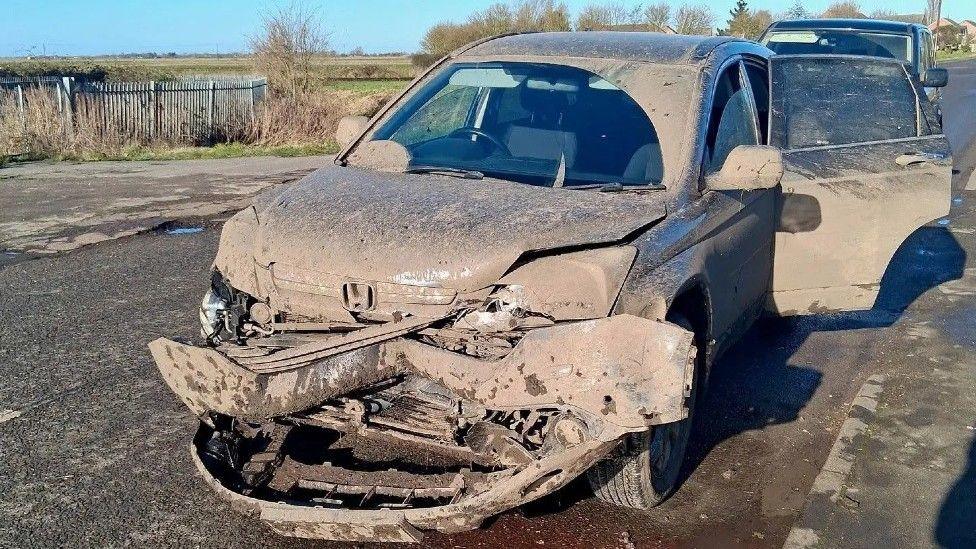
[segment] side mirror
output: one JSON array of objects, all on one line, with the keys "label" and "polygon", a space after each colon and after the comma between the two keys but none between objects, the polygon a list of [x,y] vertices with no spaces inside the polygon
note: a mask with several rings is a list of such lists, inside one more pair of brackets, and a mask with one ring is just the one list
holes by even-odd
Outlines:
[{"label": "side mirror", "polygon": [[729,154],[719,172],[710,176],[706,180],[706,186],[708,190],[750,190],[769,189],[777,186],[784,175],[784,169],[781,151],[775,147],[754,145],[741,145],[734,148]]},{"label": "side mirror", "polygon": [[949,76],[948,72],[945,68],[928,68],[922,76],[921,82],[924,87],[928,87],[939,88],[944,87],[948,84]]},{"label": "side mirror", "polygon": [[364,116],[345,116],[339,120],[336,132],[336,139],[340,146],[344,148],[350,144],[362,134],[368,123],[369,119]]}]

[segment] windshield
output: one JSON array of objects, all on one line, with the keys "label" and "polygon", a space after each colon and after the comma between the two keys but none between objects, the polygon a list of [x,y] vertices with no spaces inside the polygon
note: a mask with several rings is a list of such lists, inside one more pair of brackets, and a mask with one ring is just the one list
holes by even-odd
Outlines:
[{"label": "windshield", "polygon": [[912,62],[911,37],[907,35],[871,32],[830,30],[791,30],[770,32],[762,41],[765,46],[778,54],[790,55],[797,54],[823,54],[856,55],[892,58],[907,62]]},{"label": "windshield", "polygon": [[487,176],[544,186],[574,186],[592,184],[646,185],[659,183],[663,178],[663,164],[658,137],[647,115],[628,94],[601,77],[581,69],[566,66],[534,63],[497,62],[455,64],[442,71],[404,103],[373,135],[373,140],[392,140],[404,146],[411,156],[410,167],[433,167],[477,171]]}]

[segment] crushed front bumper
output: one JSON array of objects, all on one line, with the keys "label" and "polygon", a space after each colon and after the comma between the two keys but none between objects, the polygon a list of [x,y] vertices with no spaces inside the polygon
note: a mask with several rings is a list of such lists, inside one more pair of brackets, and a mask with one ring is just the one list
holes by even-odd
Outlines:
[{"label": "crushed front bumper", "polygon": [[204,463],[197,445],[191,445],[192,459],[203,477],[220,496],[230,501],[234,508],[267,523],[274,531],[285,536],[343,541],[420,542],[426,529],[449,533],[478,528],[485,519],[557,490],[581,474],[612,450],[615,445],[605,442],[589,441],[557,455],[542,459],[519,470],[509,470],[498,474],[487,489],[443,506],[406,509],[348,509],[286,503],[247,496],[229,489],[218,480],[217,474]]},{"label": "crushed front bumper", "polygon": [[294,352],[284,361],[234,359],[214,349],[190,346],[162,338],[149,345],[166,382],[193,412],[205,419],[217,415],[249,422],[266,422],[308,410],[324,402],[398,376],[421,376],[444,387],[459,399],[490,410],[556,411],[570,415],[582,426],[570,442],[543,445],[533,453],[530,460],[482,474],[476,482],[463,483],[451,500],[422,507],[381,508],[342,508],[303,501],[281,503],[224,481],[224,475],[202,458],[201,436],[194,445],[194,462],[216,491],[270,524],[277,532],[290,536],[355,541],[419,541],[422,530],[457,531],[478,527],[486,518],[555,491],[615,450],[626,434],[646,430],[649,426],[681,420],[688,414],[684,404],[693,374],[694,352],[691,333],[672,324],[625,315],[602,319],[561,324],[528,332],[505,358],[492,362],[452,352],[401,336],[331,354],[320,351],[307,361],[296,361]]}]

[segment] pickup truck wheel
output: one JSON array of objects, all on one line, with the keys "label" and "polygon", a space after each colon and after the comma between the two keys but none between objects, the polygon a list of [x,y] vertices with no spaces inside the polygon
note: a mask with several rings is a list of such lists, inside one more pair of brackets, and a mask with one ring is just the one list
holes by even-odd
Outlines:
[{"label": "pickup truck wheel", "polygon": [[[687,401],[689,416],[682,421],[656,426],[647,431],[631,435],[624,443],[622,454],[600,461],[587,471],[587,477],[594,494],[603,501],[619,506],[644,510],[657,506],[670,496],[679,484],[679,478],[690,434],[694,407],[700,383],[702,359],[699,355],[691,394]],[[683,317],[668,319],[679,326],[691,329],[691,324]]]}]

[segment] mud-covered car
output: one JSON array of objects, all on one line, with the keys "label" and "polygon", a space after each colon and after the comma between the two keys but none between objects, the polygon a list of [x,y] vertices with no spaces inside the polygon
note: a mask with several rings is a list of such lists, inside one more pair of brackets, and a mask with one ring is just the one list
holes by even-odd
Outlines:
[{"label": "mud-covered car", "polygon": [[584,473],[600,499],[647,510],[676,489],[697,395],[706,384],[710,364],[762,313],[800,314],[871,308],[888,262],[907,234],[948,211],[951,158],[932,108],[899,61],[845,56],[779,56],[743,39],[590,32],[510,35],[474,43],[440,61],[373,119],[344,119],[339,132],[348,147],[329,165],[282,191],[267,192],[225,224],[200,316],[205,346],[160,339],[149,345],[165,381],[202,422],[190,452],[199,470],[216,491],[284,535],[345,540],[411,541],[430,530],[453,532],[477,527],[488,517],[553,492]]}]

